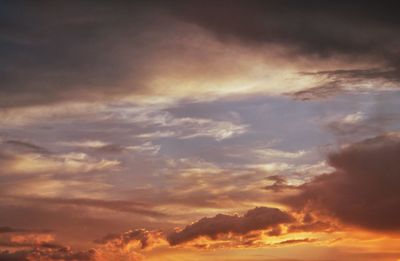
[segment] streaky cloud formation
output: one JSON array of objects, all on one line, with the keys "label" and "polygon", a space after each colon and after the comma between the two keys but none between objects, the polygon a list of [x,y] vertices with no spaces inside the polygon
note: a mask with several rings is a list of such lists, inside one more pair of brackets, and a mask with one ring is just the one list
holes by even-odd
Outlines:
[{"label": "streaky cloud formation", "polygon": [[0,1],[0,260],[37,261],[122,261],[153,260],[340,261],[400,261],[399,189],[400,177],[400,21],[397,1],[268,0],[80,1],[75,0],[39,1]]}]

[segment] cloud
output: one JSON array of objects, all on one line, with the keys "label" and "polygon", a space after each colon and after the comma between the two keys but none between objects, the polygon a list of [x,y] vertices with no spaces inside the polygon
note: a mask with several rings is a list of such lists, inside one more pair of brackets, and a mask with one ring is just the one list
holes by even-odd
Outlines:
[{"label": "cloud", "polygon": [[1,235],[0,240],[0,260],[16,260],[20,261],[25,260],[47,260],[51,261],[56,260],[94,260],[91,258],[92,254],[90,251],[72,251],[70,247],[65,246],[55,243],[55,239],[54,235],[39,230],[25,229],[16,229],[8,227],[3,229],[7,236]]},{"label": "cloud", "polygon": [[312,87],[307,89],[294,92],[290,93],[286,93],[290,96],[296,99],[297,100],[301,100],[305,101],[310,100],[323,99],[328,98],[337,94],[344,91],[340,85],[336,82],[334,81],[330,81],[332,82],[327,82],[317,86]]},{"label": "cloud", "polygon": [[37,260],[44,260],[53,261],[60,260],[83,261],[93,261],[93,252],[89,251],[88,252],[82,251],[74,251],[70,250],[70,248],[62,246],[47,244],[43,244],[32,249],[26,250],[20,250],[12,252],[7,250],[3,251],[0,251],[0,260],[5,260],[9,261],[16,260],[14,261]]},{"label": "cloud", "polygon": [[138,203],[133,201],[123,200],[107,200],[101,199],[79,198],[56,198],[44,197],[40,198],[36,197],[15,197],[18,199],[29,202],[38,204],[39,203],[46,205],[65,205],[87,207],[91,207],[105,209],[115,211],[124,212],[153,217],[165,217],[166,214],[153,210],[148,206],[142,203]]},{"label": "cloud", "polygon": [[[393,10],[393,2],[383,6],[376,3],[366,3],[361,6],[357,3],[347,2],[334,3],[330,2],[311,1],[306,3],[301,3],[286,1],[262,1],[242,2],[220,1],[216,3],[204,4],[200,1],[179,1],[174,5],[168,6],[172,13],[180,19],[202,26],[224,40],[238,40],[251,44],[276,43],[290,46],[294,48],[300,53],[324,57],[337,54],[360,55],[371,53],[390,59],[389,54],[396,51],[395,44],[399,41],[397,25],[399,21],[398,17]],[[316,23],[318,19],[324,19],[322,23]]]},{"label": "cloud", "polygon": [[[179,1],[164,3],[159,1],[127,3],[115,3],[101,2],[89,4],[72,1],[61,3],[45,2],[45,3],[21,5],[17,3],[3,4],[2,24],[6,25],[0,35],[2,63],[0,74],[2,85],[0,91],[0,108],[11,108],[73,102],[114,101],[120,99],[132,99],[137,100],[157,96],[177,98],[214,99],[221,95],[264,91],[275,93],[287,92],[288,88],[299,89],[310,88],[310,81],[299,78],[294,81],[288,80],[287,76],[298,71],[299,67],[304,67],[297,54],[318,62],[333,56],[356,58],[362,63],[377,63],[384,68],[376,72],[358,70],[353,76],[394,81],[398,79],[398,64],[395,58],[399,41],[396,14],[392,14],[390,5],[383,6],[369,3],[361,6],[351,3],[319,3],[315,1],[306,3],[252,1],[248,3],[221,1],[217,4],[197,1]],[[342,73],[339,78],[350,77]]]},{"label": "cloud", "polygon": [[308,238],[304,238],[302,239],[292,239],[279,242],[274,244],[275,245],[287,245],[303,243],[310,243],[318,241],[317,239]]},{"label": "cloud", "polygon": [[94,258],[99,261],[116,260],[132,260],[132,261],[145,259],[142,253],[143,249],[145,251],[161,245],[167,245],[163,233],[160,231],[150,231],[143,229],[134,229],[118,234],[109,234],[102,238],[95,241],[95,242],[100,245],[95,248],[95,253]]},{"label": "cloud", "polygon": [[[371,2],[361,5],[356,2],[349,2],[309,1],[305,3],[300,3],[288,1],[259,1],[243,2],[219,1],[215,3],[204,4],[200,1],[179,1],[174,4],[165,5],[168,10],[179,19],[199,26],[213,33],[215,37],[225,44],[232,43],[237,43],[255,48],[260,46],[275,45],[286,48],[284,53],[292,59],[298,56],[321,61],[333,58],[347,60],[347,65],[338,69],[305,73],[301,77],[309,77],[318,79],[317,83],[313,83],[301,90],[293,92],[289,95],[302,100],[326,98],[346,90],[359,89],[373,89],[398,88],[400,84],[400,64],[396,58],[399,52],[398,48],[400,41],[398,25],[399,19],[393,11],[395,3],[391,2],[384,5]],[[351,63],[358,61],[365,64],[353,70]],[[373,66],[375,68],[364,68]],[[376,68],[376,64],[381,67]]]},{"label": "cloud", "polygon": [[0,175],[20,174],[49,173],[53,173],[62,174],[60,173],[71,174],[86,173],[94,171],[108,170],[112,170],[118,167],[120,163],[118,160],[98,159],[91,157],[84,153],[71,152],[64,154],[53,154],[29,153],[14,153],[10,151],[3,152],[0,152],[0,159],[4,163],[0,167]]},{"label": "cloud", "polygon": [[307,151],[303,150],[301,150],[294,152],[284,151],[275,149],[267,148],[265,149],[258,149],[254,150],[254,153],[257,157],[265,159],[265,158],[269,159],[270,158],[277,158],[290,159],[294,159],[299,158],[307,154]]},{"label": "cloud", "polygon": [[33,233],[31,232],[38,233],[48,233],[51,231],[49,230],[44,230],[46,229],[40,230],[28,229],[16,228],[7,226],[4,226],[0,227],[0,234],[3,233]]},{"label": "cloud", "polygon": [[152,144],[152,142],[145,142],[139,145],[128,145],[124,146],[116,144],[109,143],[98,140],[84,140],[82,141],[58,142],[59,145],[69,147],[74,147],[93,150],[96,152],[113,153],[120,153],[128,151],[131,151],[143,154],[148,154],[153,155],[157,154],[161,146]]},{"label": "cloud", "polygon": [[299,188],[296,186],[287,184],[287,183],[286,179],[278,175],[275,175],[267,177],[267,179],[272,181],[275,182],[271,185],[268,185],[263,188],[266,190],[271,190],[275,192],[280,192],[286,190],[295,189]]},{"label": "cloud", "polygon": [[150,231],[143,229],[135,229],[119,234],[109,234],[102,238],[94,241],[99,244],[111,244],[115,246],[115,247],[124,248],[128,245],[138,241],[139,247],[141,249],[151,248],[155,245],[160,243],[159,241],[163,236],[161,231]]},{"label": "cloud", "polygon": [[[7,24],[7,30],[2,30],[0,41],[8,47],[0,53],[4,58],[4,63],[0,72],[0,78],[3,84],[0,90],[0,107],[6,107],[25,106],[35,104],[46,104],[68,100],[94,100],[103,99],[108,96],[120,95],[127,91],[127,86],[123,83],[129,75],[136,77],[144,74],[145,61],[140,68],[129,62],[131,60],[142,61],[143,57],[142,52],[147,48],[137,40],[140,32],[145,28],[152,31],[148,13],[144,11],[146,4],[116,4],[110,5],[104,2],[95,3],[89,5],[76,2],[54,3],[49,1],[37,4],[3,4],[2,9],[10,15],[2,16],[2,22]],[[138,79],[135,85],[129,87],[130,91],[139,92],[143,89]],[[152,8],[151,17],[160,16],[160,12]],[[136,48],[129,48],[133,44]]]},{"label": "cloud", "polygon": [[387,68],[353,69],[350,70],[342,69],[328,71],[306,72],[301,72],[300,74],[305,77],[311,77],[322,83],[307,89],[302,90],[290,93],[288,95],[300,100],[306,100],[323,99],[328,98],[342,92],[348,92],[354,90],[373,90],[371,91],[397,89],[400,85],[400,67],[396,64],[397,68]]},{"label": "cloud", "polygon": [[390,107],[389,102],[381,105],[379,103],[378,106],[387,106],[388,108],[387,112],[384,111],[372,112],[369,113],[360,111],[346,115],[342,117],[332,119],[328,122],[323,125],[329,131],[336,135],[340,139],[358,138],[359,139],[363,137],[372,137],[386,132],[386,130],[395,125],[400,118],[400,114],[395,112],[396,111],[391,111]]},{"label": "cloud", "polygon": [[4,147],[17,150],[19,152],[32,153],[36,153],[45,154],[50,152],[45,148],[30,142],[18,140],[6,140],[2,142],[3,147]]},{"label": "cloud", "polygon": [[289,226],[288,228],[288,232],[292,233],[299,232],[322,232],[320,231],[327,232],[332,232],[337,231],[337,228],[332,224],[327,222],[321,221],[316,221],[312,222],[303,224],[294,224]]},{"label": "cloud", "polygon": [[206,236],[212,238],[217,238],[218,235],[227,233],[244,234],[257,230],[272,228],[278,225],[286,223],[290,223],[294,221],[294,219],[291,215],[276,208],[258,207],[250,210],[242,216],[218,214],[217,216],[210,218],[203,218],[185,227],[183,230],[169,234],[167,239],[171,245],[177,245],[197,238],[201,236]]},{"label": "cloud", "polygon": [[346,223],[374,230],[391,231],[399,231],[400,223],[397,217],[399,213],[400,195],[397,185],[400,181],[400,139],[398,133],[390,133],[345,146],[339,152],[329,155],[329,164],[336,169],[334,172],[316,177],[315,179],[299,187],[300,191],[298,195],[287,197],[283,201],[296,209],[307,209],[328,214]]}]

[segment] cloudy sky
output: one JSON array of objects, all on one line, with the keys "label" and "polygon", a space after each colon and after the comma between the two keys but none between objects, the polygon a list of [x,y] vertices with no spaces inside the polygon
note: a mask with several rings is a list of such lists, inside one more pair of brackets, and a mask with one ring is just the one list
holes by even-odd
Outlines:
[{"label": "cloudy sky", "polygon": [[224,260],[325,261],[332,260],[393,261],[400,260],[400,54],[400,17],[394,1],[227,1],[5,1],[0,1],[0,260],[74,260],[78,261],[141,260]]}]

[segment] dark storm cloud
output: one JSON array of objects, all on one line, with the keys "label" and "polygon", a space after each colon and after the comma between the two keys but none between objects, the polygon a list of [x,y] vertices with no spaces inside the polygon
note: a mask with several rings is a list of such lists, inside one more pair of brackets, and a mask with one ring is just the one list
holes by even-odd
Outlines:
[{"label": "dark storm cloud", "polygon": [[305,100],[317,98],[324,98],[339,93],[346,84],[355,83],[360,80],[384,80],[399,85],[400,73],[400,62],[398,58],[400,53],[400,19],[396,11],[397,1],[378,2],[374,1],[260,1],[225,1],[209,2],[199,1],[178,1],[173,5],[167,6],[173,15],[184,21],[198,25],[214,33],[216,37],[224,41],[240,42],[249,46],[253,45],[274,44],[290,48],[291,53],[302,56],[323,59],[336,56],[351,61],[358,60],[384,64],[383,68],[348,70],[325,71],[313,73],[314,77],[329,77],[330,79],[321,85],[314,86],[308,90],[297,92],[291,95],[297,98]]},{"label": "dark storm cloud", "polygon": [[171,245],[177,245],[194,239],[201,236],[206,236],[211,238],[215,238],[221,234],[228,233],[245,234],[252,231],[270,228],[273,228],[278,225],[286,223],[290,223],[294,221],[294,218],[290,215],[276,208],[258,207],[248,211],[248,212],[242,216],[219,214],[211,218],[203,218],[192,224],[187,226],[181,231],[170,234],[167,239]]},{"label": "dark storm cloud", "polygon": [[[151,33],[160,15],[157,8],[148,8],[148,4],[121,1],[110,3],[106,1],[89,2],[71,1],[43,1],[39,2],[21,1],[1,2],[0,15],[0,55],[2,59],[0,63],[0,107],[8,107],[50,103],[67,100],[97,99],[129,92],[136,92],[141,90],[140,76],[144,74],[143,70],[146,66],[143,54],[150,43],[143,43],[143,37],[140,41],[140,34]],[[137,78],[136,82],[128,86],[121,83],[126,80],[127,76]]]},{"label": "dark storm cloud", "polygon": [[197,24],[213,32],[220,37],[245,41],[249,43],[264,43],[268,42],[291,45],[301,52],[323,57],[338,54],[362,55],[379,54],[391,60],[390,54],[398,52],[395,44],[399,43],[399,17],[396,11],[396,1],[375,2],[371,1],[262,1],[255,0],[250,1],[222,1],[177,1],[173,4],[166,4],[173,14],[185,21]]},{"label": "dark storm cloud", "polygon": [[[398,81],[400,64],[398,60],[400,38],[399,19],[395,7],[396,1],[375,2],[355,1],[308,1],[304,2],[290,1],[224,1],[147,1],[137,2],[119,1],[115,2],[103,1],[90,2],[72,1],[10,1],[1,3],[0,14],[0,55],[2,59],[0,63],[0,108],[52,103],[62,101],[72,101],[107,99],[133,93],[143,93],[149,90],[144,82],[150,71],[153,59],[159,60],[164,58],[155,55],[159,50],[167,48],[174,50],[181,46],[157,45],[167,38],[171,38],[177,30],[174,18],[167,18],[168,14],[182,23],[195,24],[214,33],[217,38],[226,41],[232,40],[246,45],[271,43],[289,47],[298,54],[320,58],[340,55],[378,61],[388,66],[383,72],[371,73],[363,77],[375,77]],[[162,34],[169,30],[173,34]]]},{"label": "dark storm cloud", "polygon": [[396,231],[400,230],[399,214],[400,194],[398,187],[400,180],[400,137],[395,134],[388,134],[359,142],[351,145],[334,154],[330,155],[329,164],[337,170],[333,173],[320,176],[300,187],[301,193],[295,196],[288,197],[283,201],[296,209],[310,209],[327,213],[346,223],[355,225],[374,230]]}]

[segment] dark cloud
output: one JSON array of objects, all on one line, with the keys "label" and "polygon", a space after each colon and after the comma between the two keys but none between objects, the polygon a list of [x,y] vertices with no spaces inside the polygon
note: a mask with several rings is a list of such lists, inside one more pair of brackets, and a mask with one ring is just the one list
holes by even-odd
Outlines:
[{"label": "dark cloud", "polygon": [[285,190],[292,189],[297,189],[297,186],[287,184],[287,183],[286,179],[278,175],[275,175],[267,177],[267,179],[274,182],[272,185],[268,185],[263,188],[266,190],[270,190],[274,192],[281,192]]},{"label": "dark cloud", "polygon": [[53,245],[42,245],[41,247],[35,248],[27,255],[28,260],[63,260],[80,261],[84,261],[95,260],[94,255],[94,250],[82,251],[73,251],[68,247]]},{"label": "dark cloud", "polygon": [[[288,54],[293,54],[320,59],[332,57],[338,57],[351,60],[365,61],[384,64],[382,68],[348,70],[324,71],[308,74],[317,77],[329,78],[323,84],[315,86],[307,90],[302,90],[289,95],[298,99],[305,100],[328,97],[342,91],[346,85],[355,84],[360,80],[383,80],[399,86],[400,72],[400,63],[398,57],[400,50],[400,20],[395,10],[397,5],[396,1],[387,1],[383,4],[371,1],[308,1],[304,2],[290,1],[222,1],[205,3],[196,1],[178,1],[173,5],[167,5],[173,15],[187,22],[198,25],[214,33],[216,37],[223,41],[240,42],[247,46],[269,44],[274,44],[290,48]],[[381,84],[377,84],[374,88],[381,88]]]},{"label": "dark cloud", "polygon": [[51,232],[51,230],[43,229],[27,229],[17,228],[6,226],[1,226],[0,229],[0,234],[3,233],[47,233]]},{"label": "dark cloud", "polygon": [[328,222],[319,221],[315,221],[315,222],[299,224],[294,224],[289,226],[287,231],[291,233],[296,232],[332,232],[337,230],[337,228],[332,224]]},{"label": "dark cloud", "polygon": [[30,251],[26,250],[24,250],[13,252],[7,250],[5,251],[0,251],[0,261],[26,261]]},{"label": "dark cloud", "polygon": [[300,75],[305,76],[311,76],[325,83],[305,90],[301,90],[293,93],[289,93],[288,95],[300,100],[310,100],[327,98],[350,89],[361,88],[365,85],[374,83],[376,89],[387,87],[398,87],[400,84],[400,67],[395,66],[391,68],[354,69],[352,70],[336,70],[312,72],[301,72]]},{"label": "dark cloud", "polygon": [[171,12],[179,18],[188,22],[197,24],[213,32],[219,37],[227,39],[235,39],[252,43],[260,44],[269,42],[288,45],[296,48],[299,52],[323,57],[338,54],[363,55],[375,54],[390,58],[389,54],[397,52],[396,44],[400,41],[398,24],[400,20],[395,10],[396,1],[386,1],[385,4],[368,1],[341,1],[337,2],[327,1],[309,1],[305,2],[287,1],[222,1],[205,3],[201,1],[176,1],[174,5],[167,5]]},{"label": "dark cloud", "polygon": [[305,238],[303,239],[292,239],[279,242],[273,245],[287,245],[303,243],[310,243],[318,241],[317,239]]},{"label": "dark cloud", "polygon": [[[166,58],[159,55],[159,51],[169,47],[172,52],[182,46],[172,44],[162,45],[163,41],[172,38],[177,31],[176,23],[198,25],[214,33],[219,39],[244,43],[249,45],[271,43],[289,47],[297,53],[318,58],[340,55],[378,61],[389,66],[381,72],[357,72],[358,76],[398,80],[400,64],[398,60],[400,38],[399,19],[396,10],[397,1],[385,1],[385,4],[375,2],[353,1],[309,1],[300,3],[293,1],[230,1],[225,0],[217,2],[191,1],[179,1],[169,2],[161,1],[117,2],[99,1],[88,3],[77,1],[46,1],[36,2],[22,1],[2,2],[0,10],[0,54],[2,58],[0,65],[0,108],[52,103],[63,101],[101,100],[133,93],[142,94],[150,91],[145,82],[148,76],[152,73],[153,61]],[[349,77],[342,73],[341,77]]]},{"label": "dark cloud", "polygon": [[13,252],[9,251],[0,251],[0,260],[9,261],[13,261],[13,260],[17,261],[38,260],[47,260],[52,261],[59,260],[84,261],[95,260],[93,251],[72,251],[67,247],[60,246],[54,245],[50,246],[42,245],[44,246],[39,246],[29,250],[21,250]]},{"label": "dark cloud", "polygon": [[19,151],[20,152],[29,152],[45,154],[50,152],[45,148],[40,146],[39,146],[30,142],[18,140],[7,140],[2,143],[7,147],[10,147],[15,149]]},{"label": "dark cloud", "polygon": [[288,95],[298,100],[306,101],[309,100],[324,99],[335,95],[343,91],[343,89],[337,81],[328,81],[328,82],[314,87],[303,90],[297,91],[292,93],[288,93]]},{"label": "dark cloud", "polygon": [[343,80],[347,79],[349,81],[369,80],[380,79],[396,81],[400,81],[400,75],[397,70],[391,69],[371,68],[373,69],[362,69],[342,70],[344,69],[338,70],[323,71],[313,72],[304,72],[300,74],[306,75],[317,76],[326,78],[332,80]]},{"label": "dark cloud", "polygon": [[105,244],[112,243],[115,247],[122,248],[124,247],[133,241],[137,241],[140,242],[140,248],[145,249],[152,246],[157,240],[162,237],[162,231],[148,231],[144,229],[135,229],[119,234],[109,234],[102,238],[94,241],[96,243],[101,244]]},{"label": "dark cloud", "polygon": [[276,227],[278,225],[293,222],[294,218],[289,214],[282,211],[276,208],[258,207],[248,211],[242,216],[232,215],[234,216],[229,215],[219,214],[211,218],[203,218],[193,224],[186,226],[182,231],[171,233],[167,238],[167,239],[171,245],[177,245],[194,239],[201,236],[206,236],[211,238],[215,238],[221,234],[228,233],[245,234],[252,231]]},{"label": "dark cloud", "polygon": [[[99,1],[95,3],[84,3],[77,1],[45,1],[33,3],[28,1],[18,1],[16,2],[2,2],[0,10],[0,54],[2,58],[0,66],[0,80],[2,84],[0,91],[0,107],[10,107],[49,103],[72,100],[95,100],[143,90],[141,80],[145,73],[146,63],[150,58],[150,43],[154,42],[154,38],[144,39],[142,34],[152,32],[161,14],[156,7],[150,8],[148,3],[116,2],[111,4],[106,1]],[[125,82],[130,77],[135,78],[135,83],[129,84]],[[142,60],[147,52],[146,62]]]},{"label": "dark cloud", "polygon": [[153,210],[148,206],[144,204],[126,200],[104,200],[100,199],[78,198],[51,198],[41,197],[43,198],[35,197],[26,198],[22,197],[18,197],[18,199],[34,203],[40,203],[48,205],[48,204],[77,206],[90,207],[106,209],[116,211],[124,212],[153,217],[163,217],[167,216],[166,214]]},{"label": "dark cloud", "polygon": [[365,140],[345,147],[340,151],[329,156],[329,162],[332,167],[337,168],[335,172],[320,176],[300,187],[301,191],[298,195],[285,198],[284,202],[296,209],[311,209],[326,213],[347,223],[375,230],[397,231],[400,229],[399,214],[400,195],[398,187],[400,180],[400,139],[398,135],[393,133]]}]

